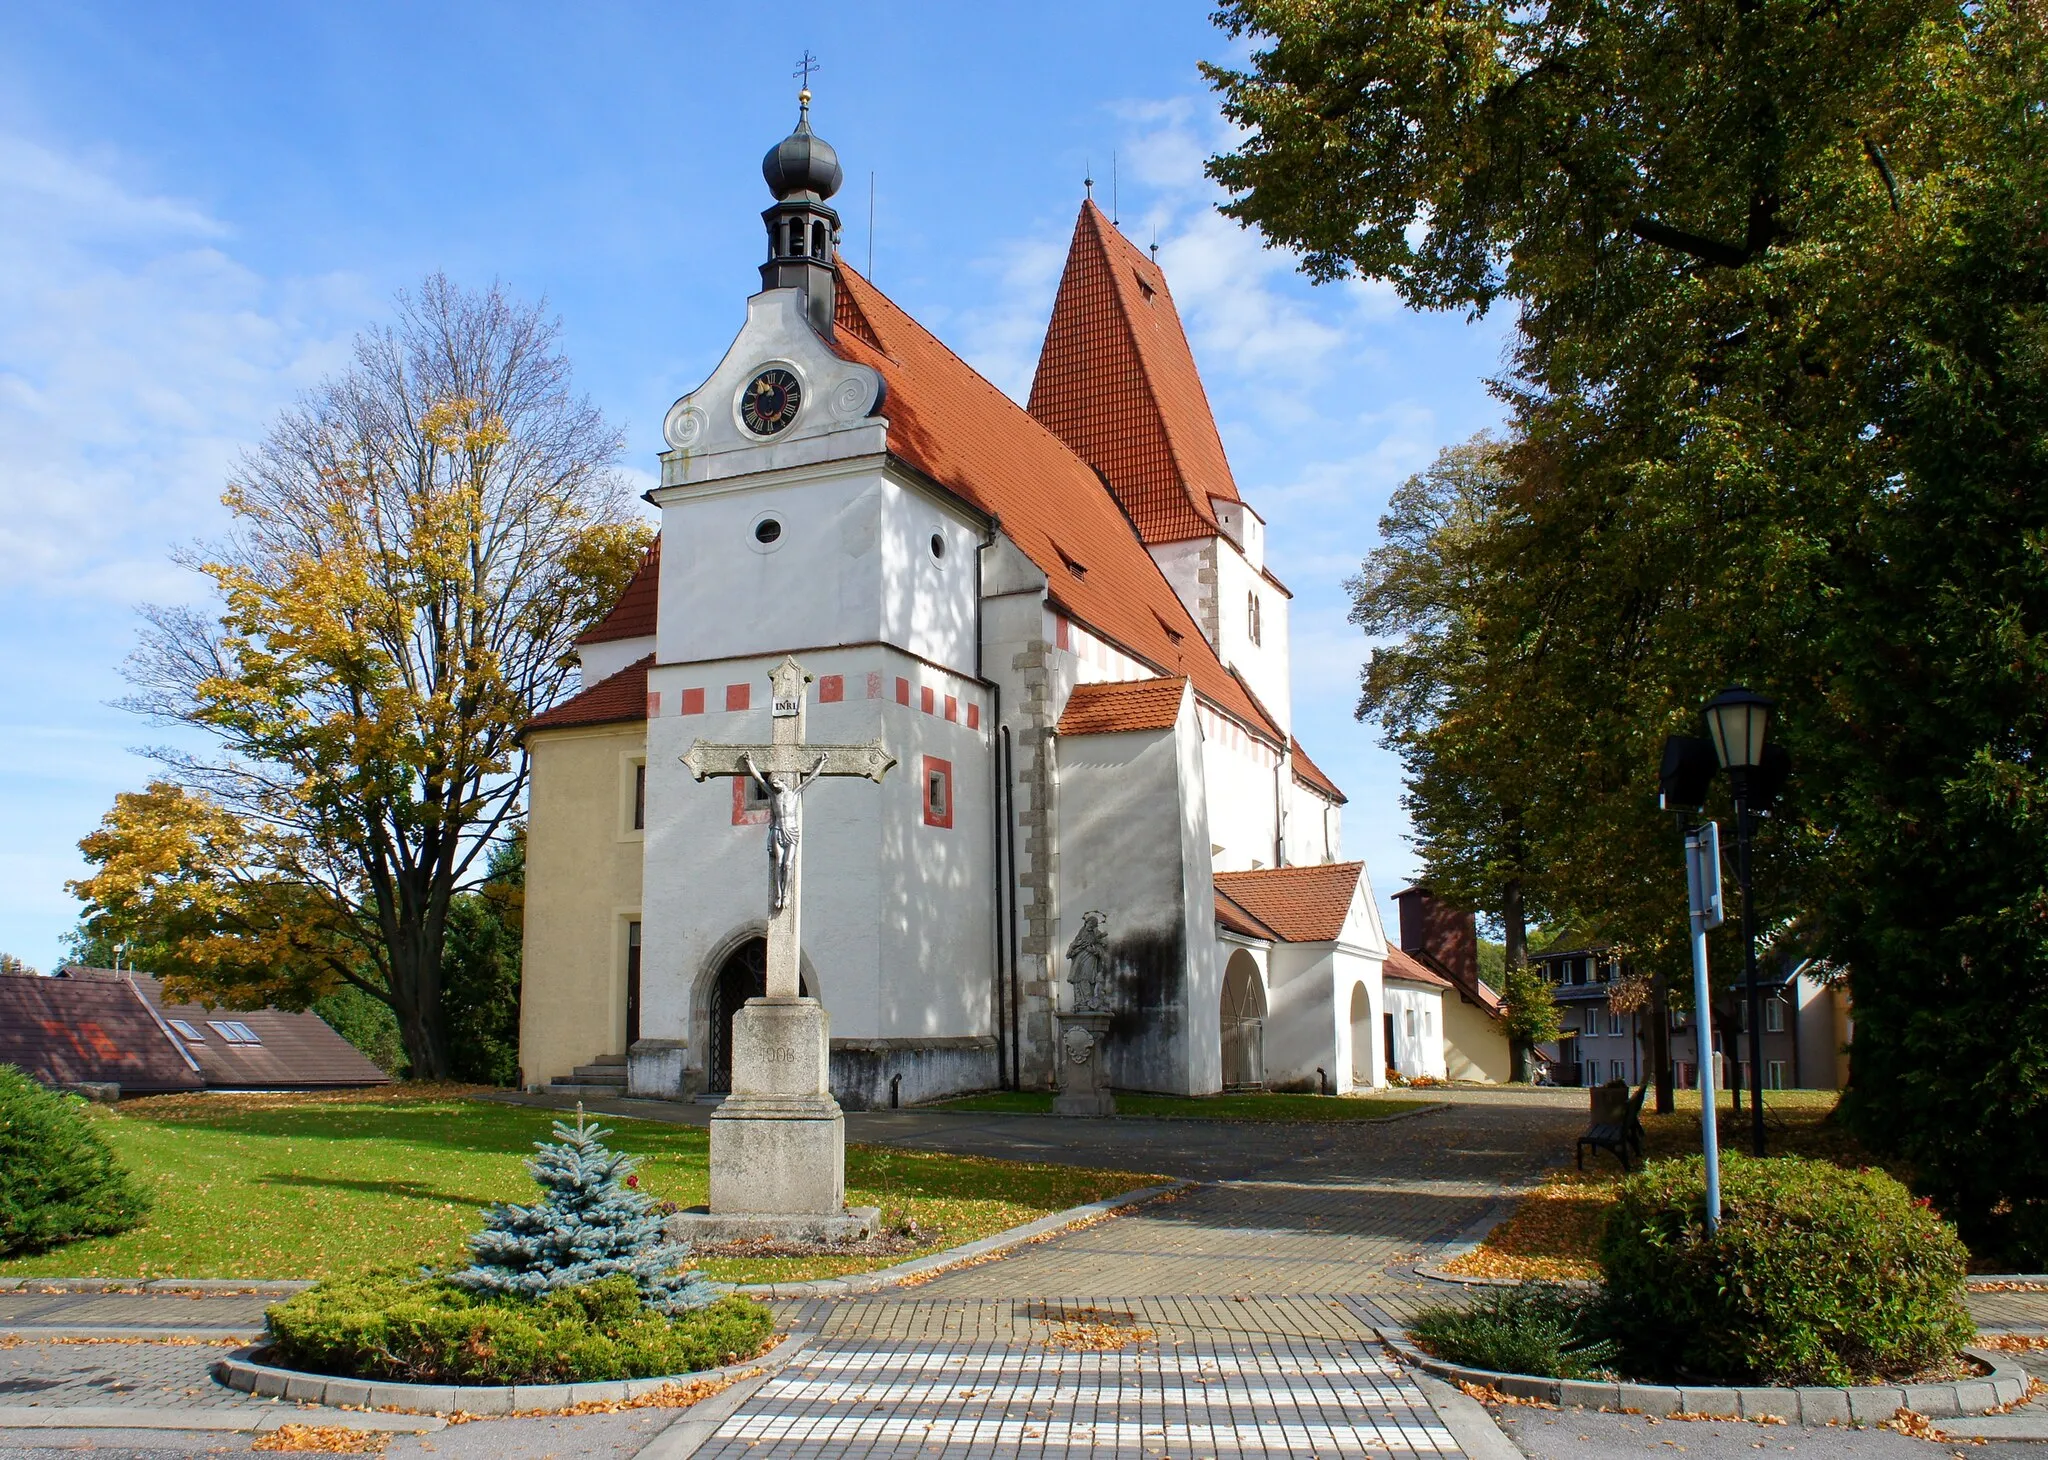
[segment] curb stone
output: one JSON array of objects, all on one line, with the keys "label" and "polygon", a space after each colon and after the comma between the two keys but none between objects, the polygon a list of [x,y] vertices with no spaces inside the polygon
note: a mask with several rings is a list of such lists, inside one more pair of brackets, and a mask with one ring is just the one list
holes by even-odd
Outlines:
[{"label": "curb stone", "polygon": [[614,1403],[652,1393],[672,1384],[684,1384],[782,1366],[811,1340],[809,1332],[790,1335],[762,1355],[744,1362],[691,1373],[626,1380],[540,1385],[435,1385],[326,1376],[259,1363],[251,1356],[260,1351],[249,1347],[215,1362],[213,1376],[226,1387],[265,1398],[276,1398],[339,1407],[424,1414],[457,1413],[498,1416],[556,1411],[587,1403]]},{"label": "curb stone", "polygon": [[[1977,1379],[1945,1384],[1780,1388],[1689,1387],[1631,1383],[1609,1384],[1480,1370],[1442,1361],[1418,1348],[1402,1329],[1386,1328],[1381,1335],[1404,1363],[1445,1379],[1498,1389],[1502,1394],[1560,1406],[1610,1407],[1657,1416],[1680,1412],[1738,1419],[1778,1418],[1810,1425],[1847,1422],[1870,1423],[1889,1418],[1902,1407],[1933,1418],[1964,1417],[2018,1400],[2028,1392],[2029,1375],[2000,1353],[1966,1347],[1962,1352],[1991,1370]],[[1989,1402],[1975,1404],[1988,1392]]]},{"label": "curb stone", "polygon": [[0,1278],[0,1292],[46,1293],[55,1295],[123,1293],[273,1296],[287,1297],[314,1287],[313,1280],[233,1279],[33,1277]]},{"label": "curb stone", "polygon": [[1192,1189],[1200,1183],[1178,1179],[1163,1184],[1132,1190],[1100,1201],[1071,1208],[983,1238],[885,1269],[840,1277],[796,1282],[735,1285],[734,1292],[767,1299],[842,1297],[886,1289],[932,1276],[953,1267],[993,1256],[1096,1217],[1107,1216],[1175,1192]]}]

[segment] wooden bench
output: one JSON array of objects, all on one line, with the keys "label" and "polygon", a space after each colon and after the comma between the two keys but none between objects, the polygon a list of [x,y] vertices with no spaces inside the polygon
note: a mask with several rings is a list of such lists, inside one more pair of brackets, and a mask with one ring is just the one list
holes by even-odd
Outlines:
[{"label": "wooden bench", "polygon": [[1647,1081],[1631,1096],[1625,1083],[1616,1081],[1590,1091],[1591,1123],[1576,1143],[1575,1158],[1579,1169],[1583,1170],[1587,1147],[1609,1150],[1619,1160],[1624,1171],[1630,1170],[1631,1155],[1640,1159],[1645,1137],[1639,1116],[1648,1086]]}]

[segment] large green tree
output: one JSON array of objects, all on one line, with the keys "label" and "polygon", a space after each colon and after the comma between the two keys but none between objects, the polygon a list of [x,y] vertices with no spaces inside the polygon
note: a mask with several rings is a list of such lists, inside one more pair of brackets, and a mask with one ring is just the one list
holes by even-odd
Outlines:
[{"label": "large green tree", "polygon": [[[1226,210],[1301,254],[1311,275],[1384,277],[1420,308],[1517,309],[1517,353],[1499,389],[1512,411],[1515,511],[1503,515],[1500,543],[1524,568],[1500,610],[1556,648],[1548,669],[1586,722],[1534,724],[1528,750],[1567,766],[1583,790],[1545,834],[1546,875],[1569,887],[1579,915],[1652,941],[1650,885],[1668,886],[1670,832],[1652,812],[1656,747],[1722,681],[1743,679],[1778,696],[1797,773],[1790,799],[1767,829],[1758,878],[1765,924],[1803,915],[1821,951],[1849,972],[1857,1016],[1853,1117],[1957,1217],[1978,1251],[2006,1262],[2048,1259],[2048,563],[2048,506],[2038,488],[2048,436],[2048,43],[2039,6],[1898,0],[1822,8],[1788,0],[1707,0],[1690,6],[1243,0],[1220,18],[1253,46],[1248,63],[1210,73],[1245,139],[1211,168],[1233,195]],[[1660,918],[1676,945],[1675,898]]]},{"label": "large green tree", "polygon": [[226,494],[232,531],[188,560],[214,587],[217,610],[155,609],[131,669],[137,710],[186,730],[180,746],[157,752],[170,778],[118,803],[84,848],[97,871],[74,886],[88,906],[89,935],[168,947],[167,972],[192,992],[233,1002],[279,997],[301,1005],[344,983],[392,1008],[414,1076],[445,1079],[453,1068],[444,997],[444,951],[458,894],[482,882],[491,849],[511,834],[528,782],[521,726],[573,685],[572,638],[610,604],[641,559],[647,537],[614,470],[619,435],[571,386],[554,319],[495,290],[464,291],[437,274],[400,300],[395,324],[360,335],[350,365],[287,412],[239,466]]}]

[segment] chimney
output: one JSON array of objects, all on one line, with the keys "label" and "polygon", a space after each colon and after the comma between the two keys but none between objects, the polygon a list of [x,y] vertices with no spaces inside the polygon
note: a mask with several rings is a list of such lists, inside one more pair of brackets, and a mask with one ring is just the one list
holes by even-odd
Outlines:
[{"label": "chimney", "polygon": [[1462,988],[1476,988],[1479,982],[1476,923],[1473,911],[1455,909],[1418,885],[1396,894],[1399,916],[1399,944],[1403,950],[1433,964]]}]

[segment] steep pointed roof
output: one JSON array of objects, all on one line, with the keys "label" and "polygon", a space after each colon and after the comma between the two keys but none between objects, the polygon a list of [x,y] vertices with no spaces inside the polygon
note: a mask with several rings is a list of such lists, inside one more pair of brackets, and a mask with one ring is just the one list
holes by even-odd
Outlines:
[{"label": "steep pointed roof", "polygon": [[1163,273],[1150,257],[1127,240],[1090,200],[1081,208],[1028,403],[1029,412],[1104,477],[1148,545],[1213,535],[1218,531],[1210,498],[1239,499],[1228,461],[1184,331]]},{"label": "steep pointed roof", "polygon": [[838,267],[833,347],[842,357],[877,369],[884,378],[889,452],[999,522],[1004,532],[1047,576],[1053,602],[1070,617],[1168,676],[1187,675],[1204,699],[1277,748],[1285,735],[1214,651],[1095,473],[1063,442],[841,260]]}]

